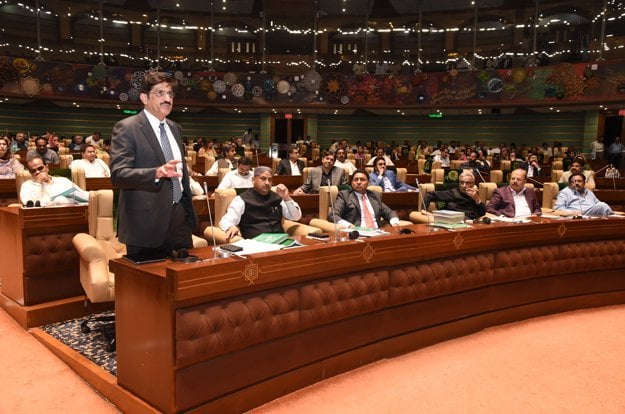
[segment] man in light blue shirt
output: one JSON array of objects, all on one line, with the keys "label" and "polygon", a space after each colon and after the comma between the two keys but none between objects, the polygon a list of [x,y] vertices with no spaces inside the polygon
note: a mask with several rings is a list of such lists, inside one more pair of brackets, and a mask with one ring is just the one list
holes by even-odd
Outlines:
[{"label": "man in light blue shirt", "polygon": [[582,173],[576,172],[569,177],[569,186],[561,190],[558,196],[554,210],[564,212],[575,215],[598,216],[605,216],[612,215],[613,211],[606,203],[599,201],[592,191],[585,189],[585,177]]}]

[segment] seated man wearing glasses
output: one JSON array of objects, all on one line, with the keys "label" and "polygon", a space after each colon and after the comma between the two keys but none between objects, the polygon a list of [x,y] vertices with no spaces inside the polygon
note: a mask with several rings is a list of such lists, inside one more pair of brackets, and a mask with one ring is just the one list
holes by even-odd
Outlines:
[{"label": "seated man wearing glasses", "polygon": [[475,186],[475,176],[469,171],[464,171],[459,178],[459,188],[439,191],[431,191],[426,194],[423,205],[428,206],[432,201],[441,202],[444,206],[443,208],[448,210],[464,212],[467,218],[474,220],[482,216],[486,213],[486,208],[485,204],[481,202],[479,195],[478,190]]},{"label": "seated man wearing glasses", "polygon": [[416,188],[398,180],[395,173],[387,169],[384,157],[376,158],[374,164],[374,171],[369,174],[370,185],[381,186],[384,192],[398,192],[415,191]]},{"label": "seated man wearing glasses", "polygon": [[89,193],[83,190],[67,178],[49,175],[49,170],[41,157],[34,157],[27,162],[27,166],[29,171],[32,176],[32,179],[23,183],[20,190],[20,200],[24,206],[38,206],[67,205],[88,202]]}]

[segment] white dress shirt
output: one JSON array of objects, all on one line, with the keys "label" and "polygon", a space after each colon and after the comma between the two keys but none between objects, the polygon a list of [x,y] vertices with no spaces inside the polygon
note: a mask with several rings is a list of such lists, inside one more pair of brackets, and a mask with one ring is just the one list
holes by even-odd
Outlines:
[{"label": "white dress shirt", "polygon": [[110,177],[110,169],[103,160],[97,158],[92,162],[86,159],[80,159],[72,161],[70,165],[70,169],[80,168],[84,170],[86,178],[95,178]]},{"label": "white dress shirt", "polygon": [[245,176],[241,175],[238,170],[233,170],[224,175],[224,176],[216,189],[241,188],[250,188],[253,186],[252,179],[252,173],[250,172]]}]

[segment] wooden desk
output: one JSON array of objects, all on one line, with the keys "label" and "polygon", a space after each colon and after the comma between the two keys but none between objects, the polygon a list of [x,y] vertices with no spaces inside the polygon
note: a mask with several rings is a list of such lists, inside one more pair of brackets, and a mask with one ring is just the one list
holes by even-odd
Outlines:
[{"label": "wooden desk", "polygon": [[4,207],[0,208],[0,244],[3,248],[3,262],[0,268],[1,285],[0,305],[25,328],[81,316],[92,310],[83,305],[85,297],[79,278],[79,258],[71,240],[76,233],[88,231],[87,214],[87,206],[68,206],[39,208]]},{"label": "wooden desk", "polygon": [[110,177],[102,178],[97,178],[91,177],[93,178],[85,178],[86,184],[86,190],[89,191],[94,190],[113,189],[112,182]]},{"label": "wooden desk", "polygon": [[273,185],[284,184],[291,192],[299,187],[303,184],[303,177],[301,176],[277,175],[273,175]]},{"label": "wooden desk", "polygon": [[597,189],[610,189],[625,190],[625,178],[615,178],[595,177],[595,183]]},{"label": "wooden desk", "polygon": [[19,203],[18,198],[16,185],[16,181],[13,177],[12,179],[0,179],[0,206],[6,206],[13,203]]},{"label": "wooden desk", "polygon": [[242,258],[212,259],[210,247],[194,251],[207,262],[188,264],[167,262],[137,266],[121,259],[110,262],[116,277],[116,302],[118,385],[164,412],[242,412],[304,386],[373,361],[402,354],[424,346],[503,323],[580,308],[625,303],[625,219],[567,220],[542,219],[535,223],[478,225],[469,230],[432,232],[427,226],[412,226],[416,233],[334,243],[323,243]]}]

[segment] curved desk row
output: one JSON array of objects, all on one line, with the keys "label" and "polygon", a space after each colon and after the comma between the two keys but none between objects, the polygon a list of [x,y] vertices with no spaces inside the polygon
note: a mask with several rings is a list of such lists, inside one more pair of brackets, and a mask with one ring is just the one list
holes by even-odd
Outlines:
[{"label": "curved desk row", "polygon": [[431,231],[425,226],[414,226],[415,233],[385,236],[358,241],[330,242],[243,258],[235,257],[213,260],[210,248],[195,251],[207,261],[189,264],[167,262],[136,266],[122,259],[110,263],[116,275],[116,304],[118,384],[163,412],[241,412],[312,383],[362,365],[494,325],[566,310],[625,302],[625,219],[609,219],[552,221],[538,218],[536,223],[479,225],[463,231]]}]

